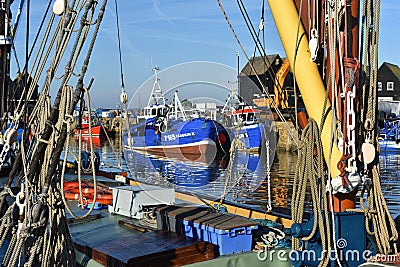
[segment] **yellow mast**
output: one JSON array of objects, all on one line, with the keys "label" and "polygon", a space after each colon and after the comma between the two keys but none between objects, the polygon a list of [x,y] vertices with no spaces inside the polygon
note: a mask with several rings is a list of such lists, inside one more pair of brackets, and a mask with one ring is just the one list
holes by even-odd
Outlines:
[{"label": "yellow mast", "polygon": [[[298,28],[299,15],[293,0],[268,0],[273,17],[292,70],[296,76],[296,80],[306,108],[308,115],[316,121],[319,127],[321,122],[323,108],[326,95],[326,90],[320,75],[316,64],[310,60],[311,57],[309,49],[307,35],[301,23]],[[329,100],[326,106],[326,110],[329,110],[326,120],[323,126],[321,138],[323,146],[324,156],[326,161],[330,166],[330,172],[332,177],[337,177],[340,173],[336,165],[340,160],[342,155],[335,143],[333,146],[330,163],[328,163],[330,151],[330,141],[332,137],[332,115],[330,109],[330,104]],[[296,43],[298,46],[296,50]]]}]

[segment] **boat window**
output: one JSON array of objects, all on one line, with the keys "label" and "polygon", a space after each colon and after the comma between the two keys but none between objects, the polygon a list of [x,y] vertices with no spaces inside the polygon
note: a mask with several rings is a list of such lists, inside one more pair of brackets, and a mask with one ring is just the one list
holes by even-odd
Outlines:
[{"label": "boat window", "polygon": [[156,109],[152,109],[152,115],[158,115],[156,114],[157,110]]},{"label": "boat window", "polygon": [[382,82],[378,82],[378,91],[382,91]]},{"label": "boat window", "polygon": [[248,113],[248,121],[250,121],[254,120],[254,113]]},{"label": "boat window", "polygon": [[165,116],[167,112],[167,109],[165,108],[158,108],[157,111],[157,116]]}]

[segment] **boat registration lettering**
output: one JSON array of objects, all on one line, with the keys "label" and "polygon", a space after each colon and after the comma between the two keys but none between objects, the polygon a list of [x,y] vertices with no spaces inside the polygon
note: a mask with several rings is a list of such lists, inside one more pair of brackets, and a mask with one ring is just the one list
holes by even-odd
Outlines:
[{"label": "boat registration lettering", "polygon": [[194,132],[190,132],[190,133],[173,134],[170,134],[164,135],[164,141],[173,141],[179,138],[188,137],[193,136],[191,137],[195,136],[195,133]]}]

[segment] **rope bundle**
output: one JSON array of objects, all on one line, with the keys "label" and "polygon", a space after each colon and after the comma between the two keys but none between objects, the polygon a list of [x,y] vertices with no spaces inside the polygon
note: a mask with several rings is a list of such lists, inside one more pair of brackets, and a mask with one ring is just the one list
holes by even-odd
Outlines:
[{"label": "rope bundle", "polygon": [[[302,240],[310,240],[315,234],[318,227],[321,235],[322,250],[329,251],[331,245],[330,236],[329,216],[327,210],[327,198],[325,192],[326,185],[324,169],[325,169],[321,140],[317,124],[314,119],[309,119],[309,123],[304,129],[302,133],[298,161],[295,177],[293,184],[292,210],[292,217],[293,223],[303,223],[304,208],[307,189],[308,184],[311,189],[312,204],[314,215],[314,226],[311,234],[307,237]],[[325,253],[318,266],[327,266],[329,262],[329,254]],[[292,242],[292,248],[295,250],[301,250],[300,240],[294,238]]]},{"label": "rope bundle", "polygon": [[[73,111],[84,90],[83,82],[89,61],[104,13],[107,0],[103,0],[96,19],[95,14],[98,2],[94,0],[72,0],[65,12],[61,16],[55,33],[51,39],[51,44],[46,50],[43,44],[39,50],[37,60],[44,60],[36,63],[39,67],[39,73],[43,69],[54,43],[57,48],[49,67],[42,92],[25,128],[20,152],[14,164],[4,189],[0,194],[0,210],[5,214],[0,214],[0,247],[9,245],[1,266],[75,266],[75,252],[68,226],[61,185],[62,177],[58,166],[61,153],[68,138],[68,128],[71,122]],[[70,57],[67,63],[57,95],[52,106],[48,95],[57,68],[72,36],[76,36]],[[74,69],[83,50],[84,44],[89,35],[89,27],[95,25],[77,82],[75,91],[69,84]],[[18,174],[18,182],[22,183],[20,191],[15,197],[9,189],[21,165],[23,170]],[[74,31],[73,27],[80,17],[80,28]],[[8,200],[14,198],[15,202],[8,206]],[[50,34],[46,33],[43,42],[47,41]],[[53,23],[54,15],[52,15],[49,24]],[[17,109],[25,110],[22,106]]]}]

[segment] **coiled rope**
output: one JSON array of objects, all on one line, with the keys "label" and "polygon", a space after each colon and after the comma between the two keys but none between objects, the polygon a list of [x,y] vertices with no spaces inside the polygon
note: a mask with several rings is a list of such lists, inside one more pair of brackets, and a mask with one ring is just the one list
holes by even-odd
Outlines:
[{"label": "coiled rope", "polygon": [[[364,39],[365,46],[362,52],[363,58],[362,70],[365,75],[369,77],[369,82],[362,83],[362,88],[360,106],[361,113],[360,120],[363,122],[370,122],[362,125],[360,131],[364,132],[363,138],[365,139],[367,135],[371,135],[371,140],[375,146],[379,146],[377,139],[376,123],[377,97],[377,82],[378,56],[379,25],[380,15],[380,0],[368,0],[363,2],[363,9],[362,14],[364,19],[362,25],[362,36]],[[395,224],[386,204],[386,201],[383,195],[381,186],[379,160],[377,153],[374,161],[367,166],[365,176],[372,179],[372,187],[367,182],[363,186],[363,191],[360,197],[360,203],[361,209],[349,210],[350,211],[361,212],[365,214],[366,218],[366,225],[367,233],[374,236],[378,252],[386,255],[398,253],[396,243],[398,239],[398,233],[396,229]],[[367,203],[364,203],[364,194],[367,193]]]},{"label": "coiled rope", "polygon": [[[303,130],[301,137],[301,143],[299,151],[298,163],[293,184],[292,210],[292,219],[294,223],[302,223],[303,221],[305,200],[308,184],[311,190],[312,204],[314,215],[314,226],[311,233],[308,237],[303,238],[303,240],[309,240],[315,235],[318,226],[320,232],[323,251],[329,251],[330,247],[330,229],[328,220],[327,205],[327,200],[325,192],[326,184],[325,180],[323,150],[317,123],[313,119],[309,119],[309,123]],[[327,266],[329,262],[329,254],[323,256],[318,266]],[[292,241],[292,248],[295,250],[301,250],[299,239],[294,238]],[[321,213],[323,209],[324,214]]]}]

